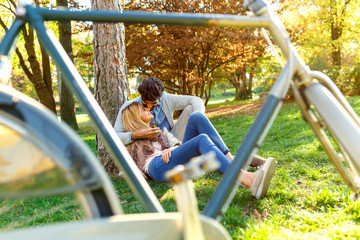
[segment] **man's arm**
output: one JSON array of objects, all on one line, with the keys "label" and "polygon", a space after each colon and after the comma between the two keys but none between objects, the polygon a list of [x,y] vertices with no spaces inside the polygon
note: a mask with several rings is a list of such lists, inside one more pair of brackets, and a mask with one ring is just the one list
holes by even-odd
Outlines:
[{"label": "man's arm", "polygon": [[161,130],[158,128],[149,128],[147,129],[143,129],[135,131],[131,133],[131,140],[134,141],[138,139],[150,139],[156,137],[159,133],[160,135]]},{"label": "man's arm", "polygon": [[132,132],[126,132],[123,127],[123,123],[118,119],[121,119],[121,114],[118,114],[118,116],[115,123],[114,128],[117,134],[121,140],[124,145],[127,145],[138,139],[148,139],[156,137],[162,131],[158,128],[153,128],[143,129]]},{"label": "man's arm", "polygon": [[132,133],[130,132],[126,132],[123,125],[122,116],[122,111],[127,107],[134,102],[139,102],[139,97],[130,101],[126,101],[121,107],[118,113],[114,126],[114,128],[117,134],[124,145],[127,145],[133,142],[132,138],[131,137]]},{"label": "man's arm", "polygon": [[168,143],[170,148],[176,146],[180,146],[182,142],[178,139],[170,132],[169,132],[165,127],[162,131],[165,136],[167,137]]},{"label": "man's arm", "polygon": [[182,110],[186,107],[190,105],[192,106],[193,110],[193,112],[198,112],[205,113],[205,107],[203,102],[201,98],[195,96],[185,95],[180,95],[170,94],[168,92],[166,98],[168,99],[167,104],[169,104],[169,108],[171,108],[171,111]]},{"label": "man's arm", "polygon": [[131,132],[126,132],[124,129],[123,123],[122,120],[122,116],[121,111],[122,113],[123,108],[121,108],[116,119],[114,126],[114,128],[117,134],[124,145],[127,145],[133,142],[131,139]]},{"label": "man's arm", "polygon": [[155,137],[161,132],[159,128],[154,128],[144,129],[132,132],[126,132],[123,125],[122,116],[122,111],[128,106],[135,101],[138,101],[138,99],[134,99],[134,100],[126,102],[120,109],[114,125],[114,128],[117,134],[124,145],[127,145],[138,139],[147,139]]}]

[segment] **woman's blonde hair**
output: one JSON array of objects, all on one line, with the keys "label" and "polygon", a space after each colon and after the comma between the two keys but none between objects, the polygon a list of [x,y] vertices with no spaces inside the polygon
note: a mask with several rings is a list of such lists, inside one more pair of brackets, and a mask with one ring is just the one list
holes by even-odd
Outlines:
[{"label": "woman's blonde hair", "polygon": [[[122,112],[122,119],[124,127],[125,132],[132,132],[138,130],[149,128],[151,127],[143,121],[141,119],[141,113],[143,106],[138,102],[134,102],[125,108]],[[137,146],[140,150],[138,154],[140,154],[141,158],[145,158],[144,151],[145,149],[151,155],[154,151],[154,147],[150,144],[150,140],[146,139],[139,139],[128,145],[127,148],[130,154],[133,152],[130,149],[134,147],[133,145]],[[137,157],[133,155],[132,154],[133,159],[137,161],[140,159],[134,159]]]},{"label": "woman's blonde hair", "polygon": [[141,120],[141,116],[142,106],[139,102],[135,102],[126,107],[122,112],[122,119],[124,127],[125,132],[131,132],[142,129],[150,128],[150,126],[143,121]]}]

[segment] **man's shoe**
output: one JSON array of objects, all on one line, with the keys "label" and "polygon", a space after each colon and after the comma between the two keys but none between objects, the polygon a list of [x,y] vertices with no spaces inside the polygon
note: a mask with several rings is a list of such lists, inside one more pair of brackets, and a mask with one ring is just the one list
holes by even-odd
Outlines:
[{"label": "man's shoe", "polygon": [[275,172],[276,166],[276,162],[274,158],[269,158],[261,168],[255,172],[255,175],[254,180],[250,188],[251,194],[257,199],[263,198],[266,194],[268,190],[271,180]]}]

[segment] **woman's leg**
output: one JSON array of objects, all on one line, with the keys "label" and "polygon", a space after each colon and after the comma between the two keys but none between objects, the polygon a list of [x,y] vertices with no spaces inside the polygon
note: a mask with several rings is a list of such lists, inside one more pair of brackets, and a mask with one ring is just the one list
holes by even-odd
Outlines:
[{"label": "woman's leg", "polygon": [[180,146],[174,149],[171,153],[169,163],[164,163],[160,155],[149,163],[149,175],[154,179],[158,181],[166,181],[165,173],[170,170],[176,166],[181,164],[185,164],[192,158],[209,152],[214,151],[217,159],[220,163],[219,171],[223,173],[226,169],[231,163],[231,162],[217,147],[206,134],[201,134],[185,142]]},{"label": "woman's leg", "polygon": [[[201,134],[186,142],[172,151],[170,159],[168,163],[164,163],[160,155],[152,160],[149,165],[149,175],[155,180],[164,182],[168,180],[165,177],[165,173],[178,165],[187,163],[192,158],[209,152],[210,151],[214,151],[217,159],[220,163],[219,171],[223,173],[230,166],[231,162],[215,145],[206,134]],[[270,161],[267,161],[262,168],[254,173],[243,171],[243,175],[239,181],[241,183],[246,186],[257,199],[264,197],[266,195],[271,179],[275,172],[275,158]]]},{"label": "woman's leg", "polygon": [[[215,128],[210,121],[204,114],[199,112],[195,112],[190,115],[188,122],[186,126],[183,142],[185,142],[194,137],[198,135],[203,133],[208,135],[209,137],[219,149],[219,150],[223,152],[229,160],[233,161],[234,158]],[[266,159],[259,156],[255,155],[251,162],[249,166],[255,167],[259,167],[266,163]]]},{"label": "woman's leg", "polygon": [[191,139],[200,134],[206,134],[223,154],[227,154],[230,152],[219,134],[208,118],[203,113],[197,112],[195,112],[190,115],[185,131],[183,139],[183,143]]},{"label": "woman's leg", "polygon": [[181,141],[183,141],[183,137],[185,132],[186,127],[189,117],[193,112],[193,108],[191,105],[187,105],[189,106],[185,107],[177,120],[175,125],[174,126],[171,130],[171,132],[175,137]]}]

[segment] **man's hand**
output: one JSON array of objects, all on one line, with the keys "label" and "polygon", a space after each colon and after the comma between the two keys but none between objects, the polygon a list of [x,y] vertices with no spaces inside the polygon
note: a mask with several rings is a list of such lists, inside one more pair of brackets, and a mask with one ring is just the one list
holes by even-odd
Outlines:
[{"label": "man's hand", "polygon": [[161,131],[159,128],[149,128],[147,129],[143,129],[132,132],[131,136],[132,140],[143,139],[150,139],[155,137],[162,132]]},{"label": "man's hand", "polygon": [[168,149],[166,149],[162,151],[162,159],[164,163],[168,163],[171,156],[171,153],[172,149],[170,148]]}]

